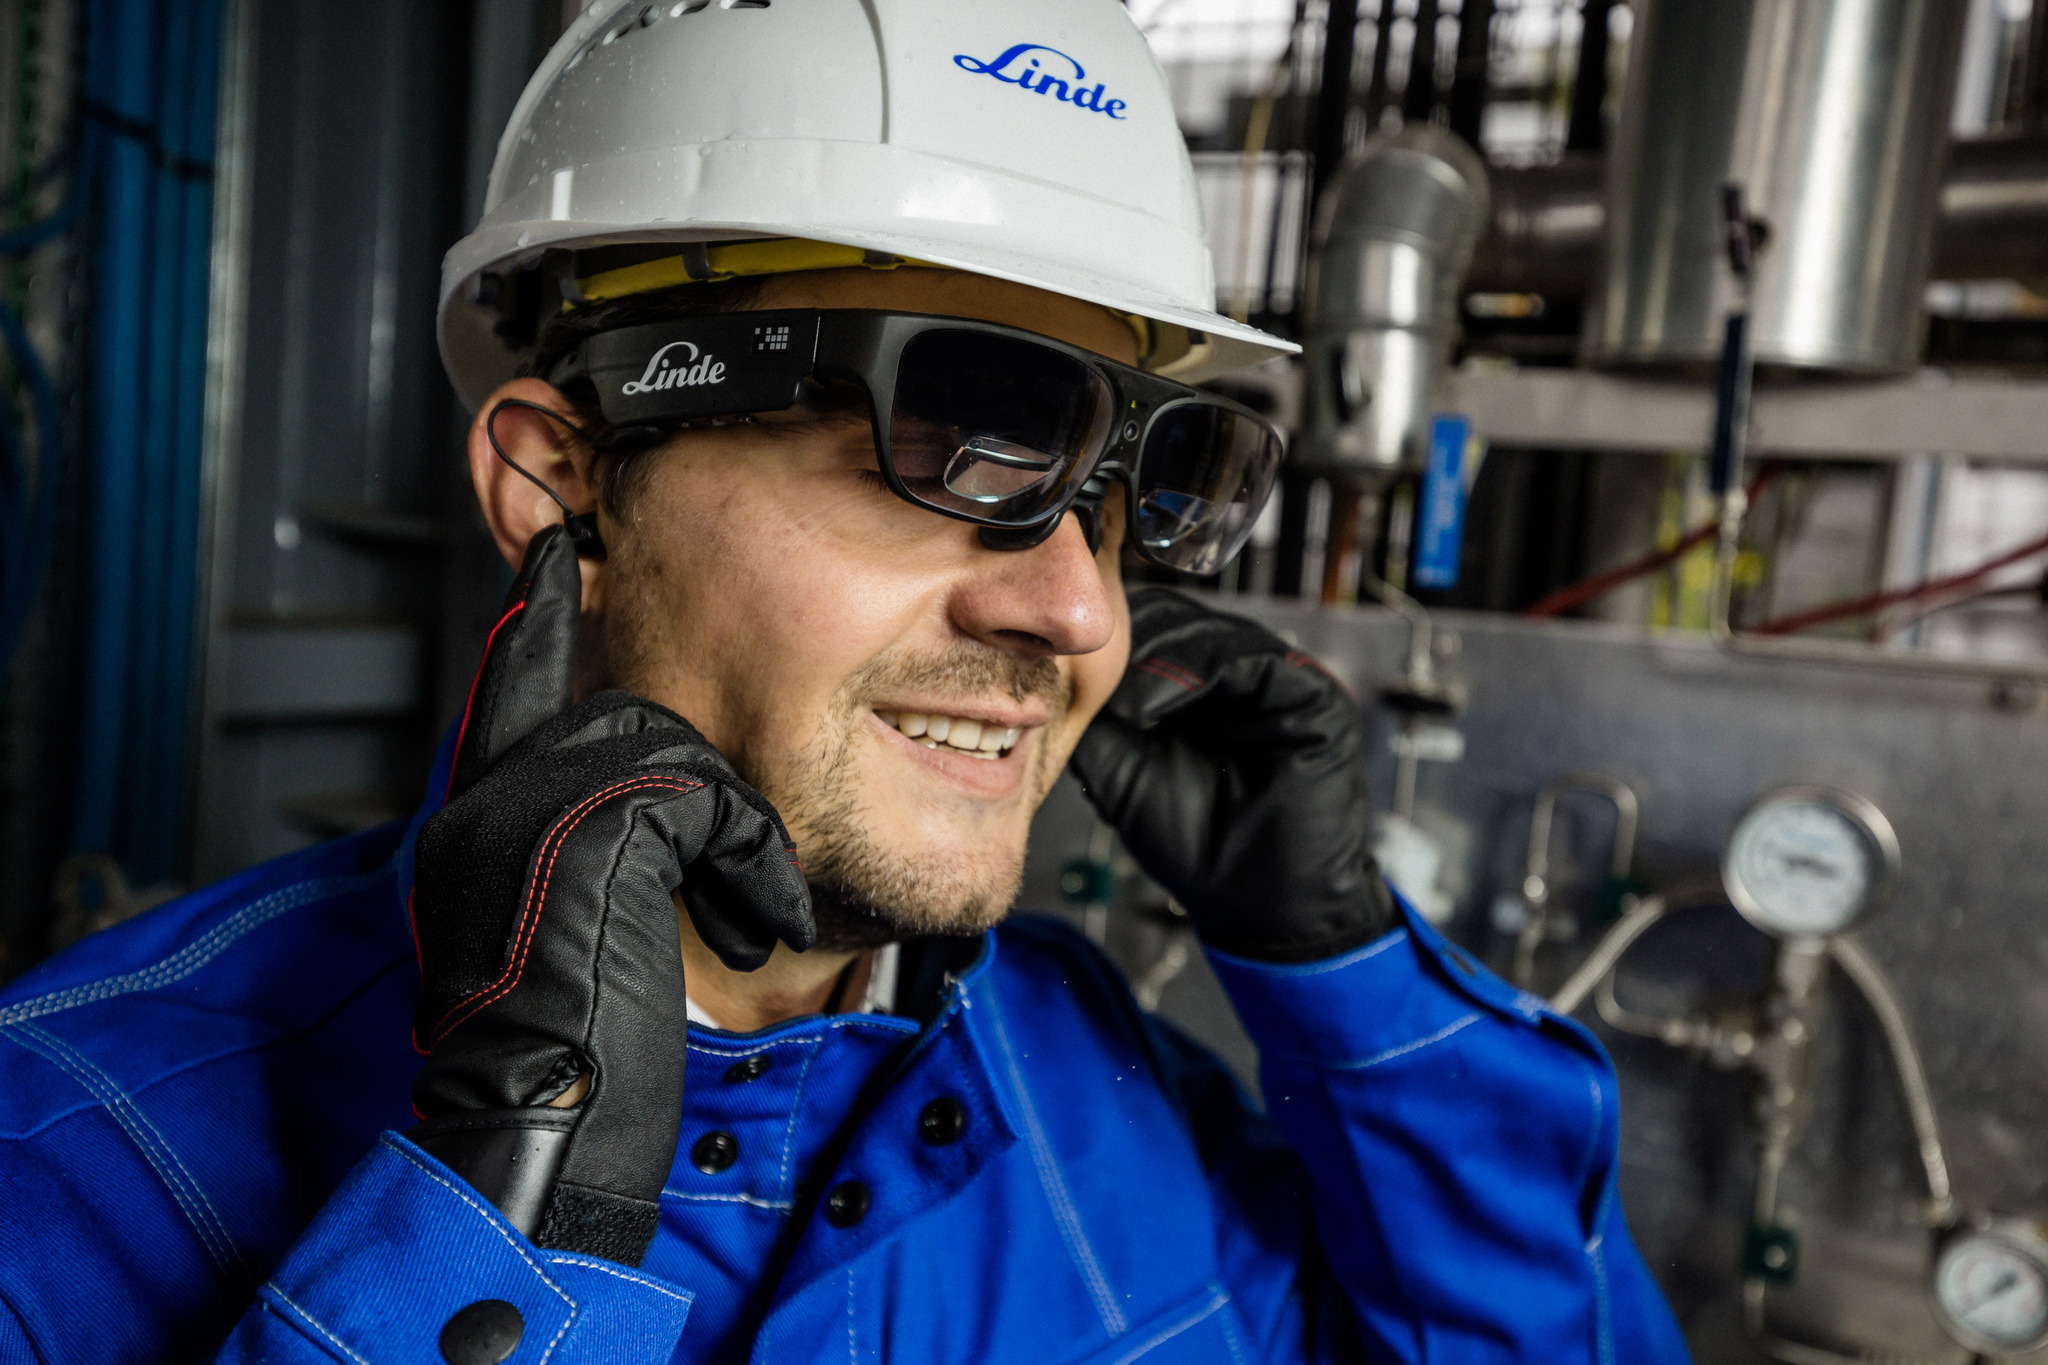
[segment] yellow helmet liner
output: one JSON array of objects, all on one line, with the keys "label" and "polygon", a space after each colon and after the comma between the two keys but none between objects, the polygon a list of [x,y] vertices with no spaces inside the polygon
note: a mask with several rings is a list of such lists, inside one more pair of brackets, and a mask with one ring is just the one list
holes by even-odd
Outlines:
[{"label": "yellow helmet liner", "polygon": [[[680,243],[675,254],[603,271],[575,280],[581,301],[564,300],[563,310],[685,284],[718,282],[737,278],[850,268],[889,270],[905,267],[948,270],[954,268],[913,258],[838,244],[795,238],[768,238],[719,243]],[[1136,338],[1141,358],[1150,359],[1155,352],[1156,335],[1150,319],[1127,313],[1119,313]]]}]

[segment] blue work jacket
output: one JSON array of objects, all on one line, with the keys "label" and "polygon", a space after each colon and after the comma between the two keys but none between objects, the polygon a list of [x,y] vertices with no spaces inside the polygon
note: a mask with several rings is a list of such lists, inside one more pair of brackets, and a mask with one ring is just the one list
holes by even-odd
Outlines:
[{"label": "blue work jacket", "polygon": [[[914,1362],[918,1365],[1247,1365],[1256,1361],[1594,1362],[1647,1365],[1686,1359],[1673,1319],[1626,1232],[1616,1196],[1617,1092],[1610,1062],[1587,1031],[1491,975],[1404,908],[1405,926],[1344,957],[1297,967],[1211,957],[1262,1057],[1263,1115],[1212,1057],[1139,1009],[1113,967],[1082,938],[1052,922],[1017,918],[979,941],[936,983],[923,1019],[864,1015],[801,1018],[753,1035],[690,1030],[683,1130],[655,1238],[640,1268],[535,1247],[450,1171],[407,1141],[417,969],[405,912],[418,817],[266,864],[85,940],[0,992],[0,1362],[440,1362],[444,1324],[479,1300],[512,1304],[522,1328],[511,1362]],[[853,1180],[866,1187],[865,1216],[826,1218],[823,1194]],[[731,1165],[692,1162],[692,1148],[714,1130],[735,1140]],[[949,1100],[937,1129],[920,1114]]]}]

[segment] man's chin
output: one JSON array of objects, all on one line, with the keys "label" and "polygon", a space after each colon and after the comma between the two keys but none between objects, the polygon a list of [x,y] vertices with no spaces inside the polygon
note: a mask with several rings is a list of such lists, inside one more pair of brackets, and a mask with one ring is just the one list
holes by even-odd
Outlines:
[{"label": "man's chin", "polygon": [[816,947],[828,952],[864,952],[898,942],[925,937],[976,937],[998,924],[1009,913],[1008,901],[973,903],[943,914],[921,909],[906,913],[899,907],[881,907],[868,900],[842,890],[812,886],[813,908],[817,931]]},{"label": "man's chin", "polygon": [[984,860],[977,866],[956,861],[936,861],[929,866],[883,853],[872,840],[858,837],[849,842],[837,842],[822,858],[806,857],[819,946],[833,951],[862,951],[909,939],[935,936],[974,937],[995,926],[1010,912],[1021,882],[1022,856]]}]

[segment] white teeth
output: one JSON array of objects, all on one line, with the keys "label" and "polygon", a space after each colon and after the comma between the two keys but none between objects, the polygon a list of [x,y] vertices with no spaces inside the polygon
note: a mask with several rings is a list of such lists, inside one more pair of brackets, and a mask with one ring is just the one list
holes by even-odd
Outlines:
[{"label": "white teeth", "polygon": [[905,711],[876,710],[875,714],[886,723],[928,748],[946,747],[951,751],[990,760],[999,758],[1018,744],[1022,731],[1017,727],[1000,727],[969,718]]}]

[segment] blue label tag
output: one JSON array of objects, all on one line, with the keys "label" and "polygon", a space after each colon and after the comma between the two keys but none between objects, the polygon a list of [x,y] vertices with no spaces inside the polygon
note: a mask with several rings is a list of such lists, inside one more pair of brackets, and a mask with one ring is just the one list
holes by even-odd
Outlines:
[{"label": "blue label tag", "polygon": [[1466,467],[1469,447],[1474,444],[1470,419],[1460,414],[1439,414],[1433,420],[1427,461],[1421,493],[1412,579],[1418,586],[1437,589],[1453,588],[1458,582],[1467,494]]}]

